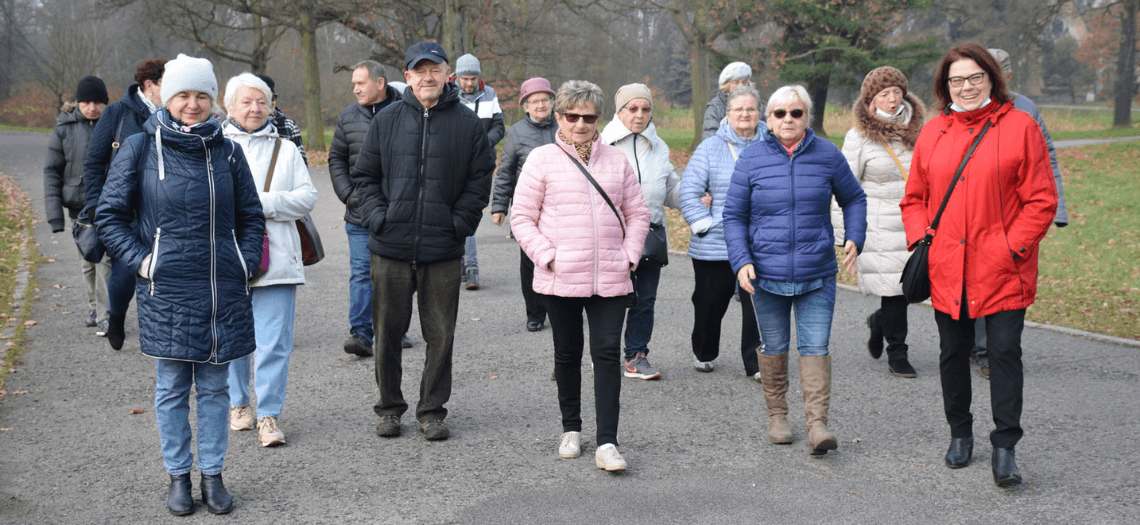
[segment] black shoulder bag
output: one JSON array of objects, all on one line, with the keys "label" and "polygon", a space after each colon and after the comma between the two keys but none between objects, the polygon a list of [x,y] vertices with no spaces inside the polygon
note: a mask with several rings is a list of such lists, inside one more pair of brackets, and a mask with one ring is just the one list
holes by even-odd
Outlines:
[{"label": "black shoulder bag", "polygon": [[[651,223],[647,235],[643,249],[639,266],[654,267],[660,268],[669,264],[667,232],[664,224]],[[643,183],[637,153],[637,140],[638,134],[634,133],[633,138],[633,152],[639,183]]]},{"label": "black shoulder bag", "polygon": [[[94,217],[98,203],[87,203],[73,222],[72,227],[72,234],[83,259],[92,263],[97,263],[101,261],[105,253],[105,248],[99,238],[94,223]],[[112,162],[117,154],[121,144],[121,132],[125,115],[120,120],[111,145],[111,152],[104,175],[104,184]]]},{"label": "black shoulder bag", "polygon": [[900,280],[902,284],[904,296],[909,303],[919,303],[931,298],[931,285],[928,267],[928,260],[929,250],[941,218],[952,192],[956,185],[968,161],[971,157],[980,141],[991,126],[991,122],[987,121],[963,158],[955,174],[943,199],[939,209],[930,225],[926,230],[926,234],[917,244],[905,266]]}]

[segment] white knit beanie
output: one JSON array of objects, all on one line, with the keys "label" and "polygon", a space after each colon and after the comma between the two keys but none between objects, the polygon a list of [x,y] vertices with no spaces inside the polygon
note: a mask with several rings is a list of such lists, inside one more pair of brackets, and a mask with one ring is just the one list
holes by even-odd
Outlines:
[{"label": "white knit beanie", "polygon": [[458,76],[481,76],[481,64],[477,57],[471,54],[465,54],[457,59],[455,73]]},{"label": "white knit beanie", "polygon": [[745,78],[751,79],[752,74],[752,70],[750,66],[743,62],[733,62],[726,66],[722,71],[719,77],[718,85],[723,85],[729,82]]},{"label": "white knit beanie", "polygon": [[166,62],[163,76],[161,81],[160,94],[163,107],[167,105],[170,99],[179,93],[186,91],[196,91],[208,94],[212,100],[216,100],[218,88],[216,79],[211,62],[207,59],[191,57],[180,53],[176,59]]}]

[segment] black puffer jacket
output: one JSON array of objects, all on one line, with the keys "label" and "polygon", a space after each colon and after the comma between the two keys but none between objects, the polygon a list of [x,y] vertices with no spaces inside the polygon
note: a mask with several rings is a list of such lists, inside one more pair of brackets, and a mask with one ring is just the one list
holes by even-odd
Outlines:
[{"label": "black puffer jacket", "polygon": [[61,232],[64,228],[63,208],[67,208],[71,218],[75,219],[86,203],[84,183],[84,165],[89,144],[97,121],[88,120],[78,108],[68,104],[57,118],[57,122],[50,139],[44,169],[44,188],[46,215],[53,232]]},{"label": "black puffer jacket", "polygon": [[558,127],[552,111],[550,116],[542,122],[534,122],[528,115],[507,130],[496,175],[491,208],[491,213],[508,213],[518,177],[524,163],[532,150],[543,145],[554,143]]},{"label": "black puffer jacket", "polygon": [[359,212],[352,206],[347,203],[353,189],[350,175],[359,153],[361,145],[375,115],[393,102],[399,101],[401,97],[398,91],[389,84],[385,86],[386,99],[376,104],[366,106],[359,104],[350,105],[343,110],[337,120],[333,139],[330,146],[328,161],[329,172],[335,193],[342,203],[346,203],[345,221],[357,225],[362,225]]},{"label": "black puffer jacket", "polygon": [[488,201],[494,163],[494,154],[482,124],[476,115],[458,102],[458,89],[448,82],[436,106],[425,110],[408,87],[401,101],[383,110],[373,121],[352,172],[352,181],[355,187],[350,204],[358,207],[364,225],[371,231],[368,249],[375,254],[400,261],[429,263],[453,259],[463,255],[465,238],[475,232]]}]

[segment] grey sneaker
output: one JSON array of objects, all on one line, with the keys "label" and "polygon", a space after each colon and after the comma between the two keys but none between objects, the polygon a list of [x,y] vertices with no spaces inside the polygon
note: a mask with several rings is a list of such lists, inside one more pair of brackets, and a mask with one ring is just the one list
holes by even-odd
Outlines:
[{"label": "grey sneaker", "polygon": [[412,348],[414,345],[414,341],[406,335],[403,335],[401,341],[401,347],[406,349],[407,348]]},{"label": "grey sneaker", "polygon": [[623,369],[623,373],[625,377],[637,378],[645,380],[651,380],[660,378],[662,374],[648,362],[645,353],[637,353],[634,358],[624,363]]},{"label": "grey sneaker", "polygon": [[385,437],[395,437],[400,436],[401,432],[400,418],[396,416],[381,416],[376,426],[376,432],[378,436]]},{"label": "grey sneaker", "polygon": [[445,440],[449,438],[449,430],[445,422],[439,419],[435,419],[422,424],[421,425],[421,430],[424,434],[425,439],[430,441]]},{"label": "grey sneaker", "polygon": [[105,319],[98,322],[96,331],[94,335],[101,337],[106,337],[108,332],[109,326],[109,320]]},{"label": "grey sneaker", "polygon": [[714,361],[701,361],[698,359],[694,358],[694,367],[697,371],[706,372],[712,372],[714,369]]},{"label": "grey sneaker", "polygon": [[467,277],[465,281],[467,283],[465,288],[472,291],[480,289],[479,275],[479,271],[475,269],[467,271]]},{"label": "grey sneaker", "polygon": [[88,316],[85,321],[85,327],[95,327],[97,324],[97,314],[96,310],[91,310]]}]

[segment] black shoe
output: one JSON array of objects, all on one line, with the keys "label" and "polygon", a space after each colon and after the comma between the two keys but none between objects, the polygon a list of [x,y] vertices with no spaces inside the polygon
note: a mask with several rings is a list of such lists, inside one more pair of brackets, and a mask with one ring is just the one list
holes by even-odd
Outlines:
[{"label": "black shoe", "polygon": [[91,310],[88,317],[86,318],[85,323],[85,327],[96,327],[98,319],[97,318],[97,314],[96,310]]},{"label": "black shoe", "polygon": [[400,418],[397,416],[381,416],[376,426],[376,432],[378,436],[385,437],[398,437],[401,433]]},{"label": "black shoe", "polygon": [[544,326],[544,323],[540,321],[528,321],[526,324],[527,331],[532,332],[537,332],[542,330]]},{"label": "black shoe", "polygon": [[897,377],[908,378],[916,378],[916,371],[906,357],[902,358],[889,360],[888,364],[889,372]]},{"label": "black shoe", "polygon": [[220,473],[215,475],[208,475],[203,473],[201,476],[201,482],[200,487],[202,495],[202,499],[206,506],[208,511],[213,514],[227,514],[233,510],[233,499],[223,485],[223,481]]},{"label": "black shoe", "polygon": [[195,503],[192,497],[191,492],[192,485],[189,472],[181,475],[170,475],[170,483],[167,504],[170,513],[177,516],[185,516],[193,513],[195,509]]},{"label": "black shoe", "polygon": [[424,434],[425,439],[430,441],[445,440],[449,438],[449,430],[445,422],[439,419],[434,419],[422,424],[421,425],[421,430]]},{"label": "black shoe", "polygon": [[344,343],[344,351],[347,353],[356,355],[360,357],[373,357],[372,345],[362,335],[354,334]]},{"label": "black shoe", "polygon": [[1007,487],[1022,483],[1022,477],[1016,466],[1015,457],[1015,453],[1013,448],[994,448],[992,458],[992,466],[995,483],[1000,487]]},{"label": "black shoe", "polygon": [[945,457],[945,462],[948,467],[954,469],[966,467],[971,460],[973,444],[973,435],[965,438],[952,438],[950,445]]},{"label": "black shoe", "polygon": [[468,270],[466,280],[466,290],[478,290],[480,287],[479,278],[479,274],[478,270],[472,269],[473,270]]},{"label": "black shoe", "polygon": [[866,323],[870,331],[870,336],[867,345],[870,354],[873,359],[879,359],[883,353],[884,347],[884,336],[880,321],[880,310],[877,310],[867,317]]},{"label": "black shoe", "polygon": [[406,335],[401,337],[401,348],[412,348],[414,345],[414,341]]},{"label": "black shoe", "polygon": [[115,350],[120,350],[124,344],[125,338],[125,315],[116,315],[112,314],[107,318],[108,323],[106,336],[111,347]]}]

